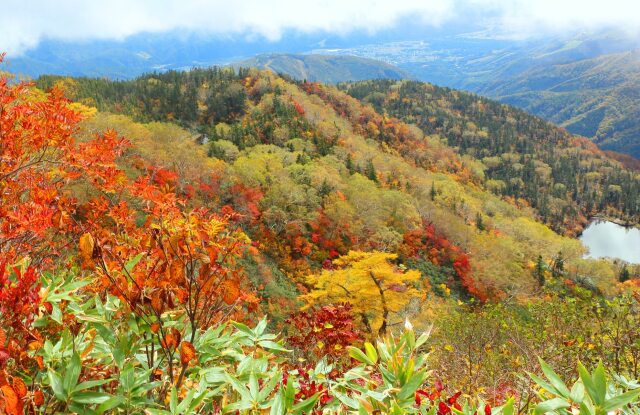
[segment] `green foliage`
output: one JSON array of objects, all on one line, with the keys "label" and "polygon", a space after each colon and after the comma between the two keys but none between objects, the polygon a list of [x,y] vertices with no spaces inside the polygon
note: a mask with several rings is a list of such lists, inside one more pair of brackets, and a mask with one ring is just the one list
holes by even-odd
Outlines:
[{"label": "green foliage", "polygon": [[581,363],[578,363],[579,378],[570,389],[554,371],[541,359],[540,364],[547,381],[533,374],[529,375],[541,389],[541,394],[544,400],[535,407],[534,414],[557,414],[568,415],[573,414],[576,409],[583,415],[604,415],[620,411],[626,414],[640,414],[640,405],[638,404],[640,396],[640,386],[636,383],[630,383],[622,379],[617,382],[612,382],[606,377],[604,366],[600,363],[591,374]]}]

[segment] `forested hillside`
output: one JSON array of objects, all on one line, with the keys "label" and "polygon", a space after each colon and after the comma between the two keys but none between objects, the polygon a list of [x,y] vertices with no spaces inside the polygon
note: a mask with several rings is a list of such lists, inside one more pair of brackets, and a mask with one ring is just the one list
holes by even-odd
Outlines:
[{"label": "forested hillside", "polygon": [[640,156],[640,129],[636,123],[640,112],[640,102],[637,91],[640,87],[640,80],[638,76],[640,68],[640,54],[637,49],[613,54],[606,54],[588,59],[560,63],[543,67],[535,67],[509,80],[486,87],[504,102],[518,106],[566,128],[571,132],[591,138],[603,148]]},{"label": "forested hillside", "polygon": [[[529,266],[541,256],[549,265],[560,255],[574,266],[574,271],[606,291],[611,285],[603,275],[590,275],[589,262],[581,259],[583,249],[577,241],[565,239],[536,222],[539,218],[561,234],[575,235],[592,215],[599,214],[625,220],[638,220],[640,185],[637,171],[628,170],[586,140],[571,135],[521,111],[479,97],[418,82],[370,81],[342,86],[361,102],[334,88],[314,83],[293,83],[279,77],[249,70],[234,71],[216,68],[150,75],[126,82],[79,78],[42,77],[37,83],[45,90],[58,83],[72,98],[103,111],[126,114],[141,122],[155,121],[176,122],[183,126],[217,163],[218,170],[206,174],[211,187],[219,190],[213,203],[243,212],[246,229],[286,274],[298,278],[351,249],[416,253],[414,244],[421,239],[434,254],[430,262],[438,265],[415,264],[433,274],[432,285],[453,284],[461,292],[484,300],[512,293],[532,293],[537,283]],[[102,121],[101,127],[129,128],[126,119],[100,113],[87,123]],[[182,161],[168,153],[167,166],[195,164],[187,157]],[[198,179],[182,185],[191,193]],[[136,135],[122,129],[122,133],[134,140]],[[616,272],[613,268],[605,273],[613,278]],[[294,281],[308,287],[304,279]]]},{"label": "forested hillside", "polygon": [[383,111],[408,123],[414,123],[426,133],[441,136],[462,155],[469,155],[482,162],[487,188],[499,194],[525,200],[536,209],[541,219],[559,231],[576,232],[585,219],[597,214],[625,219],[635,224],[640,210],[640,190],[637,169],[624,169],[611,155],[605,154],[588,140],[575,136],[523,111],[475,95],[417,82],[394,82],[382,80],[343,85],[343,89],[356,98],[372,104],[378,111]]},{"label": "forested hillside", "polygon": [[[302,89],[320,97],[366,137],[389,144],[399,150],[415,152],[422,145],[410,135],[396,130],[393,118],[407,123],[403,128],[413,124],[432,139],[444,139],[447,145],[466,159],[466,168],[472,171],[471,178],[496,194],[512,198],[515,204],[523,202],[535,208],[539,217],[557,231],[571,235],[579,232],[590,216],[601,215],[634,222],[640,211],[640,190],[637,170],[630,170],[586,140],[572,135],[524,112],[478,96],[418,82],[382,80],[343,85],[344,91],[392,117],[390,121],[364,108],[353,113],[348,98],[324,87],[314,92],[314,84],[301,84]],[[195,70],[188,73],[172,72],[140,78],[134,81],[120,82],[92,79],[62,80],[71,96],[102,110],[128,114],[141,121],[175,121],[206,135],[215,141],[218,137],[220,128],[212,128],[223,121],[239,149],[258,143],[274,143],[273,139],[256,137],[256,129],[269,128],[264,134],[272,135],[277,124],[260,116],[251,125],[241,122],[251,105],[251,99],[242,83],[247,74],[245,70],[238,73],[217,69]],[[427,154],[411,154],[412,161],[427,168],[436,161]],[[59,79],[43,77],[38,82],[45,90]],[[288,136],[299,137],[306,127],[298,122]],[[322,129],[316,135],[327,135]]]}]

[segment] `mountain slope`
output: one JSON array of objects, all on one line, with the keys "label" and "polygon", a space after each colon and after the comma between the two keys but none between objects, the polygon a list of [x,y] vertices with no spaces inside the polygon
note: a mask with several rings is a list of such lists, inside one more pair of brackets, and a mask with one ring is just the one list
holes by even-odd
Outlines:
[{"label": "mountain slope", "polygon": [[[138,153],[145,154],[183,178],[173,185],[212,208],[228,206],[240,214],[239,223],[267,256],[269,262],[278,265],[263,283],[271,292],[282,291],[282,280],[304,285],[304,276],[351,250],[394,252],[428,277],[430,286],[449,288],[458,295],[483,299],[533,294],[538,284],[531,267],[540,256],[551,265],[560,254],[571,273],[567,277],[602,290],[610,290],[617,271],[611,263],[581,259],[585,248],[575,239],[564,237],[542,224],[540,219],[569,236],[581,228],[589,215],[598,213],[636,221],[638,217],[640,178],[587,140],[574,137],[526,113],[477,96],[417,82],[383,80],[348,84],[345,89],[354,96],[364,95],[359,101],[338,89],[317,83],[293,83],[271,73],[214,68],[149,75],[131,81],[115,82],[103,79],[44,77],[37,82],[44,90],[55,84],[67,90],[74,99],[106,111],[119,112],[152,124],[149,132],[124,117],[101,112],[88,122],[87,132],[112,127],[140,143]],[[166,148],[158,138],[182,135],[160,126],[175,121],[191,131],[192,141],[207,143],[208,154],[217,160],[211,165],[199,165],[189,152]],[[538,157],[539,152],[549,153],[547,158]],[[266,264],[251,264],[263,270]]]},{"label": "mountain slope", "polygon": [[370,79],[386,78],[391,79],[405,79],[412,78],[409,74],[399,68],[381,61],[353,56],[337,56],[313,54],[306,55],[282,54],[266,54],[232,64],[235,68],[244,67],[254,67],[288,75],[297,80],[319,81],[325,83],[332,83]]},{"label": "mountain slope", "polygon": [[595,58],[537,68],[525,72],[507,81],[493,84],[484,90],[498,97],[504,102],[520,107],[567,128],[571,132],[592,138],[603,148],[640,156],[640,80],[640,51],[635,51],[604,55]]},{"label": "mountain slope", "polygon": [[571,132],[589,137],[605,148],[638,156],[640,152],[640,127],[638,121],[639,102],[637,93],[639,85],[638,41],[623,34],[610,31],[599,33],[589,33],[521,41],[496,39],[485,33],[476,33],[417,41],[358,46],[334,51],[318,50],[322,53],[351,54],[379,59],[396,64],[419,79],[440,85],[472,91],[517,106],[566,128]]}]

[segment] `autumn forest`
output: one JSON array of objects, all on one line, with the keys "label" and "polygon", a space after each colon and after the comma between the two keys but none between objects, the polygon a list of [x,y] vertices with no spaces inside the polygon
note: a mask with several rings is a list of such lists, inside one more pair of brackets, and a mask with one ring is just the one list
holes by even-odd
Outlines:
[{"label": "autumn forest", "polygon": [[412,80],[372,80],[326,85],[250,68],[213,67],[151,73],[129,80],[48,75],[26,82],[7,72],[0,79],[0,414],[21,414],[507,414],[640,414],[640,266],[617,260],[588,258],[578,236],[595,216],[628,225],[640,224],[640,160],[599,149],[594,143],[518,109],[473,94]]}]

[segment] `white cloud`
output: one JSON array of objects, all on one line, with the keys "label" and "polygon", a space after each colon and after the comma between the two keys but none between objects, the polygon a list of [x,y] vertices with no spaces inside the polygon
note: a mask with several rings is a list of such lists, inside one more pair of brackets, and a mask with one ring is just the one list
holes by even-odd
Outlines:
[{"label": "white cloud", "polygon": [[422,17],[427,24],[436,25],[452,13],[450,0],[395,0],[391,1],[369,0],[298,0],[112,0],[108,1],[90,0],[24,0],[11,2],[0,15],[0,48],[14,55],[36,45],[44,37],[65,40],[105,39],[120,39],[139,32],[159,32],[177,29],[185,29],[217,34],[238,34],[259,35],[271,40],[278,39],[286,29],[305,32],[322,31],[338,33],[347,33],[355,30],[374,31],[393,26],[400,18],[415,15]]},{"label": "white cloud", "polygon": [[36,45],[43,38],[70,40],[103,39],[120,39],[139,32],[161,32],[171,30],[192,30],[215,34],[245,34],[262,36],[271,40],[278,39],[286,29],[307,32],[321,31],[344,34],[354,31],[375,31],[392,27],[403,18],[413,18],[425,25],[434,26],[451,21],[470,12],[496,16],[503,28],[510,31],[530,34],[542,31],[613,26],[632,29],[640,27],[640,10],[636,0],[387,0],[137,0],[21,0],[11,0],[10,4],[5,4],[0,17],[0,50],[5,50],[14,56]]},{"label": "white cloud", "polygon": [[539,33],[560,32],[571,30],[594,30],[605,27],[614,28],[637,35],[640,28],[640,3],[636,0],[471,0],[475,7],[493,8],[499,17],[503,30],[521,35],[534,35]]}]

